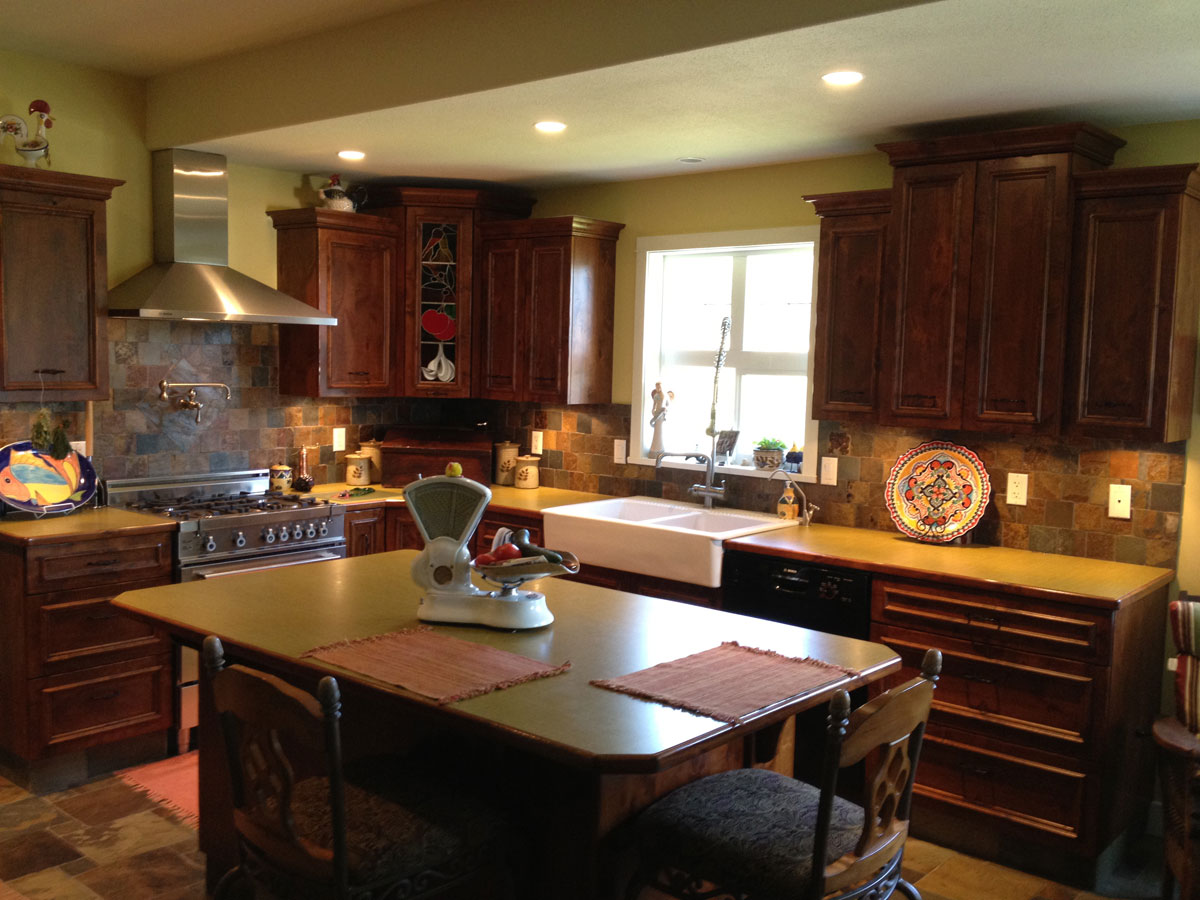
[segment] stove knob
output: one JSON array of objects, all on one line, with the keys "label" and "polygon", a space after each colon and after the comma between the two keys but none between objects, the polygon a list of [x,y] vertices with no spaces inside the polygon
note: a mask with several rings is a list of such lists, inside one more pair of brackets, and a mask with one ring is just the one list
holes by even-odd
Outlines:
[{"label": "stove knob", "polygon": [[307,526],[305,530],[305,536],[310,539],[315,538],[317,534],[317,530],[315,524],[310,522]]},{"label": "stove knob", "polygon": [[208,553],[216,550],[217,544],[214,536],[209,535],[205,543],[205,549]]},{"label": "stove knob", "polygon": [[290,538],[290,529],[286,526],[281,527],[279,533],[279,538],[280,542],[287,542]]},{"label": "stove knob", "polygon": [[296,524],[292,531],[292,537],[297,540],[301,539],[303,536],[303,530],[301,525]]},{"label": "stove knob", "polygon": [[322,520],[319,527],[319,535],[322,537],[326,537],[328,534],[328,524]]},{"label": "stove knob", "polygon": [[266,544],[270,544],[274,543],[276,539],[275,531],[273,527],[266,527],[263,532],[263,538]]},{"label": "stove knob", "polygon": [[245,547],[247,542],[246,538],[243,532],[239,531],[234,535],[233,542],[235,547],[240,548]]}]

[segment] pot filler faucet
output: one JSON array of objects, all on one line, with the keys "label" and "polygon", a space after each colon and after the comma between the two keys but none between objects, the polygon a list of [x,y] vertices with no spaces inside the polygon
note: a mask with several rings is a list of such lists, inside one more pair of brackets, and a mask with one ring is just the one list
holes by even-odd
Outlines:
[{"label": "pot filler faucet", "polygon": [[693,484],[689,490],[690,495],[702,497],[705,508],[711,508],[714,498],[723,497],[726,491],[724,478],[719,485],[714,485],[716,449],[719,432],[716,426],[719,378],[727,353],[725,345],[731,326],[731,319],[727,316],[722,319],[719,347],[714,362],[713,398],[710,413],[710,422],[705,433],[712,438],[712,448],[708,455],[695,452],[683,452],[679,453],[663,451],[656,454],[656,471],[661,468],[664,457],[678,457],[691,458],[706,465],[704,484]]},{"label": "pot filler faucet", "polygon": [[[201,411],[205,404],[197,400],[197,392],[195,388],[208,387],[225,389],[226,400],[231,399],[231,389],[226,383],[170,383],[163,379],[158,385],[160,392],[158,399],[169,402],[174,398],[174,404],[180,409],[194,410],[196,414],[195,420],[198,425],[201,420]],[[173,395],[172,388],[190,388],[186,397]]]}]

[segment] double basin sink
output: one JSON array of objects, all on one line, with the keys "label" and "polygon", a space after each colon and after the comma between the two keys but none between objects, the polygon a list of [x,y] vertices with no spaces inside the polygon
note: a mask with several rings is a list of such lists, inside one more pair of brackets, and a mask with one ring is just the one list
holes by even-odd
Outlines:
[{"label": "double basin sink", "polygon": [[797,526],[797,521],[744,510],[711,509],[647,497],[623,497],[543,509],[544,539],[546,546],[570,550],[582,563],[710,587],[720,586],[724,540],[770,530]]}]

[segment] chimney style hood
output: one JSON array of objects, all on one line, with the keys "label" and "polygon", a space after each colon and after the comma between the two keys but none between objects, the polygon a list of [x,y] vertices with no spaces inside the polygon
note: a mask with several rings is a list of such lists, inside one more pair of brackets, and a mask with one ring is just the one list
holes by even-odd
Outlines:
[{"label": "chimney style hood", "polygon": [[179,149],[155,150],[152,159],[152,184],[154,215],[154,264],[108,292],[109,316],[155,319],[318,325],[337,325],[337,319],[228,267],[228,199],[226,158],[222,155]]}]

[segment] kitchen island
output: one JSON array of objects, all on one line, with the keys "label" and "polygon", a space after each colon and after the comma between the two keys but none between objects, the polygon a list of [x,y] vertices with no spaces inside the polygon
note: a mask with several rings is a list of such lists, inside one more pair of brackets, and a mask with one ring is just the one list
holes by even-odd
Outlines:
[{"label": "kitchen island", "polygon": [[[436,631],[554,665],[571,661],[566,673],[442,706],[404,689],[300,657],[307,650],[336,641],[382,634],[416,626],[419,592],[409,574],[416,552],[396,551],[241,576],[126,592],[114,604],[165,629],[176,639],[196,645],[207,633],[221,636],[229,659],[273,671],[310,690],[322,674],[335,673],[344,689],[343,719],[349,751],[408,747],[416,736],[437,738],[460,763],[462,777],[493,793],[536,831],[527,841],[530,887],[521,896],[584,898],[615,895],[620,879],[612,863],[630,818],[657,796],[708,772],[754,764],[789,769],[794,714],[826,702],[835,690],[863,685],[898,669],[899,655],[882,645],[558,579],[536,581],[557,621],[545,628],[514,633],[459,626],[435,626]],[[591,679],[612,678],[708,649],[730,640],[796,657],[812,656],[859,672],[770,705],[731,724],[592,686]],[[211,882],[232,860],[226,775],[205,682],[201,687],[201,846],[207,855]]]}]

